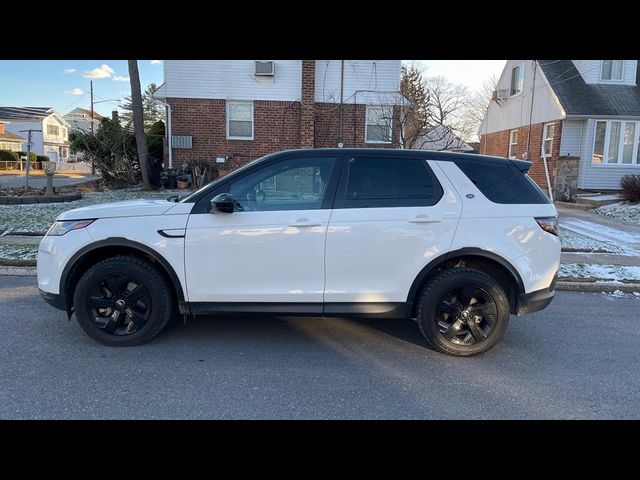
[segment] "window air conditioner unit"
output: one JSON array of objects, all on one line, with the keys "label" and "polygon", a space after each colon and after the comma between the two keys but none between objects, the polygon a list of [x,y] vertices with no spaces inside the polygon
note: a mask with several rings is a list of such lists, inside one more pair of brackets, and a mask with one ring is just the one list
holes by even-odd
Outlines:
[{"label": "window air conditioner unit", "polygon": [[504,89],[498,89],[497,92],[497,99],[500,100],[505,100],[509,98],[510,90],[511,89],[506,88]]},{"label": "window air conditioner unit", "polygon": [[255,76],[274,76],[275,70],[275,61],[255,61]]}]

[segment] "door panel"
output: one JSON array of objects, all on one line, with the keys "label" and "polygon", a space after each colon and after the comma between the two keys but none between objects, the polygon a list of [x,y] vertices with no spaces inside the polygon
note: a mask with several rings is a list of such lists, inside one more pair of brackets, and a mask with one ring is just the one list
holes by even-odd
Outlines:
[{"label": "door panel", "polygon": [[288,159],[268,166],[232,183],[228,190],[237,199],[239,211],[230,214],[218,213],[191,214],[187,227],[185,247],[185,263],[189,302],[293,302],[322,304],[324,283],[324,246],[331,210],[326,208],[328,197],[333,198],[336,176],[335,159],[306,158],[297,160]]},{"label": "door panel", "polygon": [[[449,250],[461,212],[461,204],[458,195],[439,168],[428,163],[442,188],[440,199],[433,205],[410,206],[411,203],[431,203],[410,197],[419,195],[420,185],[416,184],[414,193],[409,187],[409,195],[394,197],[396,190],[376,192],[377,196],[370,203],[357,191],[346,186],[348,182],[341,179],[341,186],[336,201],[336,205],[345,206],[349,204],[347,196],[358,199],[357,205],[377,205],[364,208],[336,208],[333,212],[328,229],[326,249],[326,278],[324,302],[405,302],[413,280],[429,261]],[[386,172],[383,181],[385,188],[394,182],[407,183],[402,178],[398,179],[392,172]],[[363,179],[362,185],[369,186],[376,181],[373,176]],[[381,207],[384,203],[406,205],[397,207]]]}]

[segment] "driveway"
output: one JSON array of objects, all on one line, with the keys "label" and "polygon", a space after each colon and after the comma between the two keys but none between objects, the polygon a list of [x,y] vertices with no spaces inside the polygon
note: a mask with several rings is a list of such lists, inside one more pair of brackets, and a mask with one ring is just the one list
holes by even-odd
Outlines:
[{"label": "driveway", "polygon": [[484,356],[464,359],[449,357],[429,349],[412,320],[357,320],[301,318],[201,318],[171,327],[151,343],[135,348],[102,347],[84,334],[74,319],[69,323],[64,313],[53,309],[40,299],[34,277],[4,277],[0,277],[0,301],[3,306],[2,333],[0,346],[0,418],[179,418],[308,418],[525,419],[556,418],[640,418],[640,368],[640,334],[638,314],[640,299],[561,291],[547,310],[512,320],[503,341]]}]

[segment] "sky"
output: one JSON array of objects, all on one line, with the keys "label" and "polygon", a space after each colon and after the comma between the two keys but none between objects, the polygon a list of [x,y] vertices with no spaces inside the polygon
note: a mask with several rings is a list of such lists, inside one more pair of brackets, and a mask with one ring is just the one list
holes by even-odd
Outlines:
[{"label": "sky", "polygon": [[[473,91],[481,88],[484,81],[490,79],[492,75],[499,77],[506,63],[506,60],[413,60],[418,68],[424,69],[425,76],[443,76],[453,83],[463,84]],[[404,60],[403,63],[411,64],[412,60]]]},{"label": "sky", "polygon": [[[90,81],[93,80],[95,103],[94,110],[104,116],[110,116],[112,111],[118,109],[118,101],[130,93],[130,87],[127,60],[54,60],[4,61],[0,62],[0,106],[44,106],[51,107],[64,114],[76,107],[90,109]],[[144,89],[151,83],[161,84],[163,80],[162,62],[158,60],[139,60],[138,64],[142,89]]]},{"label": "sky", "polygon": [[[90,109],[89,81],[93,79],[94,89],[95,111],[104,116],[110,116],[112,110],[118,109],[118,102],[130,92],[127,60],[44,60],[14,61],[0,61],[0,106],[49,106],[64,114],[76,107]],[[502,60],[415,60],[419,68],[423,68],[427,76],[444,76],[454,83],[460,83],[466,86],[472,91],[481,87],[484,81],[490,78],[492,74],[499,76],[506,61]],[[145,89],[151,82],[160,85],[163,81],[162,60],[138,60],[142,88]],[[403,63],[412,63],[406,59]]]}]

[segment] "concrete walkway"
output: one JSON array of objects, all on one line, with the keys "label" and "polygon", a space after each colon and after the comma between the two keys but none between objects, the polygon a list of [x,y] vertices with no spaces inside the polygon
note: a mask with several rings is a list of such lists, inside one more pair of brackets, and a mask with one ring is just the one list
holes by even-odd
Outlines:
[{"label": "concrete walkway", "polygon": [[[79,173],[77,174],[58,174],[54,175],[53,182],[54,187],[62,187],[76,185],[89,182],[101,178],[101,175],[95,175]],[[25,174],[17,175],[4,175],[0,175],[0,188],[7,188],[24,187],[26,178]],[[29,181],[29,188],[44,188],[46,185],[46,175],[39,175],[37,176],[30,176]]]}]

